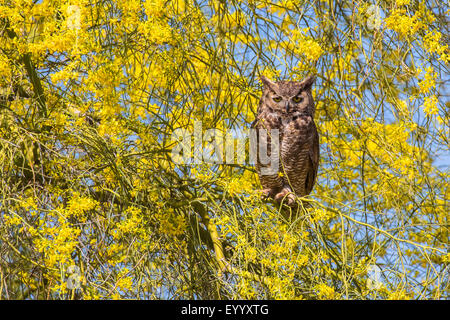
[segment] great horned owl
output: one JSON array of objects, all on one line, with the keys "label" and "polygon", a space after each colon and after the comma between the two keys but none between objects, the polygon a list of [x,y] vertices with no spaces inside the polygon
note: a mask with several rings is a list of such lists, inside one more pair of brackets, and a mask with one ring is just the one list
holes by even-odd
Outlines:
[{"label": "great horned owl", "polygon": [[278,202],[284,201],[287,205],[293,205],[295,201],[295,195],[300,196],[308,195],[312,190],[317,174],[319,159],[319,137],[314,121],[315,108],[311,90],[315,77],[309,76],[300,82],[294,81],[283,81],[273,82],[265,77],[261,78],[264,87],[257,112],[257,116],[251,127],[257,129],[265,129],[268,134],[263,138],[259,135],[258,144],[267,144],[267,155],[270,156],[271,142],[270,129],[279,129],[279,165],[277,171],[266,174],[261,171],[269,166],[261,163],[259,154],[256,167],[263,190],[264,196],[273,198]]}]

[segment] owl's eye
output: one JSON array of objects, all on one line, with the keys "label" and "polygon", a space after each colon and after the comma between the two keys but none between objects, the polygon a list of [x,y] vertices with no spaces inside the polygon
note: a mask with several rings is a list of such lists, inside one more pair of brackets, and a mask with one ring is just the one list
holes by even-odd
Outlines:
[{"label": "owl's eye", "polygon": [[283,99],[280,97],[273,97],[273,99],[275,102],[279,102]]},{"label": "owl's eye", "polygon": [[303,97],[299,96],[295,96],[293,99],[294,102],[297,103],[302,102],[303,101]]}]

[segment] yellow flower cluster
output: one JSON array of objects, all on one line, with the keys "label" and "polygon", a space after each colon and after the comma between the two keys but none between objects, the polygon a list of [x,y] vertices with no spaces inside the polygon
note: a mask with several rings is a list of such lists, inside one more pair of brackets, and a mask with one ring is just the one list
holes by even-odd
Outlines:
[{"label": "yellow flower cluster", "polygon": [[408,294],[403,290],[397,290],[399,291],[390,292],[388,298],[388,300],[409,300],[410,298]]},{"label": "yellow flower cluster", "polygon": [[161,18],[164,14],[164,9],[166,5],[166,0],[148,0],[144,2],[143,6],[145,10],[145,12],[148,18]]},{"label": "yellow flower cluster", "polygon": [[2,53],[0,53],[0,79],[5,79],[5,80],[10,78],[12,74],[12,69],[9,63],[9,60],[7,56]]},{"label": "yellow flower cluster", "polygon": [[410,16],[407,14],[405,9],[394,9],[390,16],[385,19],[386,27],[398,33],[402,37],[414,35],[422,26],[421,22],[418,20],[417,16]]},{"label": "yellow flower cluster", "polygon": [[60,266],[73,264],[72,258],[72,254],[76,247],[81,230],[72,226],[64,219],[60,217],[58,223],[50,222],[43,222],[42,226],[38,229],[30,228],[29,232],[34,235],[41,235],[33,237],[33,242],[39,252],[43,254],[45,262],[47,266],[59,269]]},{"label": "yellow flower cluster", "polygon": [[321,299],[334,299],[335,297],[335,292],[334,288],[330,287],[327,285],[323,283],[321,283],[315,286],[316,291],[317,289],[317,294],[320,300]]},{"label": "yellow flower cluster", "polygon": [[159,222],[159,228],[160,232],[166,235],[170,236],[175,237],[182,234],[186,231],[186,221],[184,217],[180,213],[176,213],[173,209],[162,209],[155,217]]},{"label": "yellow flower cluster", "polygon": [[324,53],[324,51],[318,42],[305,34],[309,31],[309,27],[304,29],[295,29],[290,32],[290,40],[285,44],[287,49],[293,51],[296,55],[300,56],[304,56],[308,60],[313,61],[317,61]]},{"label": "yellow flower cluster", "polygon": [[[422,81],[419,81],[418,85],[419,85],[421,94],[426,94],[430,93],[431,89],[433,89],[436,85],[437,74],[434,70],[433,67],[429,66],[431,67],[427,67],[425,74]],[[418,69],[418,74],[422,74],[422,70]]]},{"label": "yellow flower cluster", "polygon": [[95,209],[98,204],[99,203],[95,200],[89,197],[82,196],[77,192],[75,192],[72,197],[68,202],[67,208],[68,212],[69,215],[73,215],[85,220],[84,214],[89,211]]},{"label": "yellow flower cluster", "polygon": [[435,53],[439,56],[439,60],[441,60],[445,62],[446,63],[450,62],[450,57],[448,45],[443,45],[439,42],[441,42],[442,35],[440,32],[436,31],[431,31],[426,34],[423,39],[423,45],[426,50],[431,54]]},{"label": "yellow flower cluster", "polygon": [[228,181],[224,184],[227,191],[231,196],[235,196],[241,194],[252,194],[255,189],[253,181],[255,181],[254,179],[254,175],[252,174],[248,171],[247,170],[244,174],[238,177],[234,177],[229,181]]},{"label": "yellow flower cluster", "polygon": [[306,39],[297,43],[298,47],[297,48],[298,52],[301,53],[305,55],[307,59],[314,61],[318,60],[322,55],[324,51],[319,44],[315,41],[311,39]]},{"label": "yellow flower cluster", "polygon": [[424,98],[424,102],[423,107],[424,112],[429,116],[433,115],[437,115],[439,110],[437,106],[438,102],[437,96],[433,95],[432,96],[428,96]]},{"label": "yellow flower cluster", "polygon": [[396,0],[396,2],[397,6],[401,6],[408,5],[410,4],[410,0]]},{"label": "yellow flower cluster", "polygon": [[140,228],[142,224],[142,220],[141,211],[139,208],[134,207],[130,207],[125,210],[125,214],[122,220],[118,223],[117,222],[116,228],[117,232],[112,235],[116,238],[117,238],[121,237],[129,233],[131,233],[135,232]]},{"label": "yellow flower cluster", "polygon": [[317,209],[313,211],[312,221],[326,221],[331,219],[334,218],[336,214],[334,212],[324,209]]},{"label": "yellow flower cluster", "polygon": [[22,222],[18,215],[12,214],[6,214],[4,215],[3,216],[3,220],[6,226],[16,226],[21,224]]},{"label": "yellow flower cluster", "polygon": [[129,271],[129,269],[127,268],[123,268],[119,273],[117,277],[118,278],[116,282],[116,289],[119,290],[131,290],[132,288],[133,282],[132,277],[128,275]]},{"label": "yellow flower cluster", "polygon": [[141,25],[139,29],[150,42],[154,44],[159,44],[172,43],[174,41],[172,31],[169,25],[165,22],[158,21],[153,19],[148,21]]}]

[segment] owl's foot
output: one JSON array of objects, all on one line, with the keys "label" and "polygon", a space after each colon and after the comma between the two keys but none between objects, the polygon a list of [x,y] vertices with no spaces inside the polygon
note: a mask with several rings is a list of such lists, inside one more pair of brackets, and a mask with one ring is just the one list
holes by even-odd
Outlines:
[{"label": "owl's foot", "polygon": [[261,195],[262,200],[265,200],[269,198],[273,198],[273,197],[276,193],[277,192],[272,189],[268,188],[261,190],[262,196]]},{"label": "owl's foot", "polygon": [[286,187],[285,187],[280,192],[275,195],[274,200],[280,203],[282,202],[287,205],[290,206],[294,205],[296,202],[296,197],[294,193],[292,192],[290,188]]}]

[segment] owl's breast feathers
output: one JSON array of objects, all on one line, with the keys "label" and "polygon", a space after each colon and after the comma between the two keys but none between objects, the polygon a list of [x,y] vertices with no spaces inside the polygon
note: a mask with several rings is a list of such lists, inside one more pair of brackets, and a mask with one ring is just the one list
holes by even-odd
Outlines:
[{"label": "owl's breast feathers", "polygon": [[[283,180],[294,189],[295,194],[302,196],[309,194],[314,186],[317,174],[319,161],[319,138],[316,126],[312,117],[304,114],[300,115],[284,117],[272,112],[262,112],[255,120],[252,124],[252,128],[269,130],[276,129],[280,129],[280,153],[283,166],[278,169],[285,174]],[[273,177],[260,177],[263,187],[276,185],[273,181],[265,181],[270,178],[281,179],[276,175]],[[267,143],[267,150],[270,155],[270,136],[261,141],[258,136],[258,143]],[[256,168],[259,170],[259,163]]]},{"label": "owl's breast feathers", "polygon": [[295,118],[284,127],[282,131],[283,136],[282,139],[281,151],[282,161],[289,180],[293,187],[296,194],[301,196],[309,194],[312,189],[316,179],[319,161],[319,139],[317,129],[312,117],[308,115],[302,115]]}]

